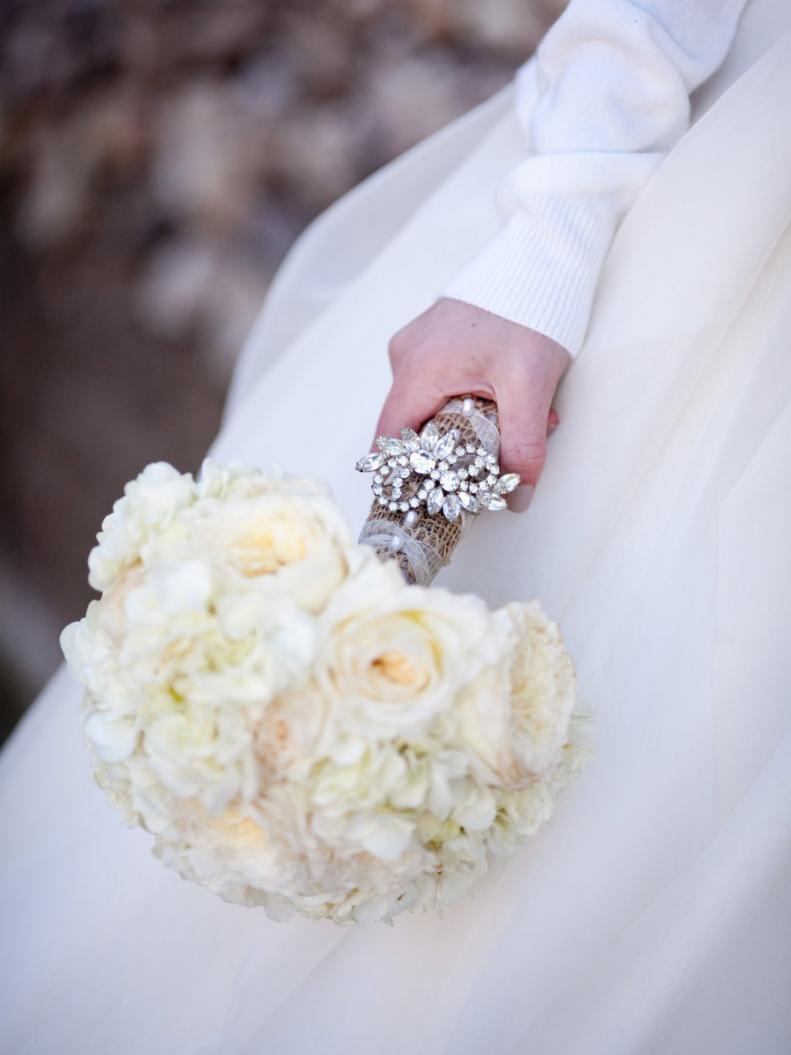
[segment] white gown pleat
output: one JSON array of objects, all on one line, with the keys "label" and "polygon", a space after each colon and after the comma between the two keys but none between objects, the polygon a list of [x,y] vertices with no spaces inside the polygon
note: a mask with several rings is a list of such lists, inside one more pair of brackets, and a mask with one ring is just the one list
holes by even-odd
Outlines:
[{"label": "white gown pleat", "polygon": [[[126,829],[91,781],[77,717],[79,690],[60,670],[0,755],[2,960],[0,1048],[3,1052],[204,1055],[400,1054],[663,1055],[779,1055],[791,1050],[791,892],[791,650],[788,646],[791,580],[791,34],[773,43],[780,5],[766,3],[746,18],[734,59],[700,97],[699,117],[631,209],[608,257],[586,345],[564,378],[556,405],[562,418],[530,511],[481,519],[439,581],[457,591],[476,590],[492,603],[537,595],[559,622],[576,661],[582,702],[592,711],[596,757],[561,802],[552,822],[517,859],[496,862],[474,895],[437,917],[403,917],[392,927],[346,930],[300,921],[278,925],[183,881],[151,858],[146,834]],[[491,187],[523,149],[506,91],[353,192],[307,233],[284,268],[241,359],[214,456],[324,477],[355,528],[367,511],[369,493],[353,462],[365,450],[390,377],[384,348],[391,333],[431,302],[449,276],[497,227]]]}]

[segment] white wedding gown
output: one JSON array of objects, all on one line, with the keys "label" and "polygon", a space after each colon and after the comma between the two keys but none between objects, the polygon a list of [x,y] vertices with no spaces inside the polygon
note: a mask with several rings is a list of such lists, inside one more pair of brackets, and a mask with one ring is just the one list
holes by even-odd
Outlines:
[{"label": "white wedding gown", "polygon": [[[263,912],[229,905],[158,864],[145,832],[128,830],[92,782],[78,718],[79,687],[61,669],[31,708],[0,756],[1,1051],[15,1055],[294,1055],[302,1053],[608,1055],[777,1055],[791,1051],[791,649],[791,13],[785,1],[750,4],[726,65],[695,99],[694,124],[651,180],[624,221],[605,266],[587,342],[565,377],[556,403],[561,419],[530,511],[482,518],[438,581],[458,591],[476,590],[494,604],[537,595],[560,624],[576,661],[582,703],[593,711],[597,755],[561,802],[554,820],[517,859],[498,861],[473,895],[437,916],[411,916],[361,930],[305,922],[271,923]],[[450,275],[497,227],[491,188],[523,150],[508,89],[351,192],[307,231],[285,265],[239,362],[214,456],[325,477],[354,526],[362,524],[370,495],[353,462],[366,449],[389,381],[386,339],[431,301]]]}]

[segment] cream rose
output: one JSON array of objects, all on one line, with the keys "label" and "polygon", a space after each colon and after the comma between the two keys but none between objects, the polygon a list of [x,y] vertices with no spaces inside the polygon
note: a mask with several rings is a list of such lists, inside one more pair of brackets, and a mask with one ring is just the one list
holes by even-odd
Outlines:
[{"label": "cream rose", "polygon": [[247,497],[233,497],[216,506],[210,505],[196,508],[192,526],[193,542],[201,551],[212,550],[227,569],[231,569],[262,590],[278,589],[307,610],[313,612],[320,611],[346,574],[345,547],[349,542],[334,510],[322,495],[300,493],[293,487],[275,489]]},{"label": "cream rose", "polygon": [[472,595],[453,595],[439,588],[405,587],[395,564],[378,562],[375,558],[368,561],[337,590],[320,622],[322,637],[317,658],[317,676],[322,689],[333,703],[337,729],[368,737],[410,735],[453,704],[457,690],[473,678],[498,647],[499,631],[484,603]]}]

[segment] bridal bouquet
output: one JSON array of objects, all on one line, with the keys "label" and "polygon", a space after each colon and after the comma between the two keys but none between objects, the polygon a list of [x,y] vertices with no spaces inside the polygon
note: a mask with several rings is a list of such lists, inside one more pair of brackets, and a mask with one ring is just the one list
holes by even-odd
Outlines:
[{"label": "bridal bouquet", "polygon": [[343,924],[389,920],[407,910],[425,911],[454,901],[485,873],[489,854],[511,854],[550,817],[557,793],[578,768],[581,752],[571,737],[575,690],[574,667],[555,626],[536,603],[513,603],[493,612],[480,598],[407,583],[394,560],[382,560],[372,545],[355,543],[325,488],[314,481],[205,461],[197,480],[161,462],[147,466],[106,517],[89,558],[90,583],[102,595],[62,635],[63,652],[84,687],[84,731],[96,781],[129,823],[154,834],[154,854],[165,864],[231,902],[262,907],[276,920],[298,913]]}]

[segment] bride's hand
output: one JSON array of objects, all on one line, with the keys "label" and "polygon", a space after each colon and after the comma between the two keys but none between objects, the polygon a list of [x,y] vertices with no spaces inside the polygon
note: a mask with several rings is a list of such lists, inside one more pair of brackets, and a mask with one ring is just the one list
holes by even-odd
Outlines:
[{"label": "bride's hand", "polygon": [[558,422],[557,413],[550,408],[555,390],[571,358],[567,351],[550,338],[464,302],[444,297],[398,332],[390,341],[389,354],[394,381],[381,412],[375,435],[397,436],[403,426],[417,429],[453,396],[469,394],[480,395],[497,401],[502,439],[500,461],[504,469],[519,473],[523,482],[511,498],[511,509],[526,509],[545,462],[546,439]]}]

